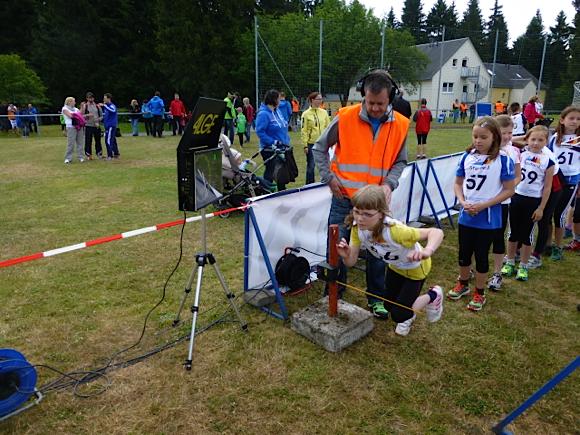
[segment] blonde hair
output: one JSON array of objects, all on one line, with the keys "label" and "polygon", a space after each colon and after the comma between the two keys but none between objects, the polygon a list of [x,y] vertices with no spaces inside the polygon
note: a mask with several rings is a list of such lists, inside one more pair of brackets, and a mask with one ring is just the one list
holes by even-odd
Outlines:
[{"label": "blonde hair", "polygon": [[537,125],[528,130],[525,135],[524,140],[527,141],[529,137],[530,137],[532,133],[540,133],[544,135],[547,141],[549,137],[549,131],[547,127],[542,125]]},{"label": "blonde hair", "polygon": [[508,115],[503,114],[495,117],[495,119],[501,128],[513,127],[513,122],[512,118]]},{"label": "blonde hair", "polygon": [[[385,193],[382,187],[377,185],[367,185],[356,192],[353,196],[351,201],[353,206],[360,210],[376,210],[382,214],[381,218],[371,230],[373,239],[377,242],[385,242],[382,236],[382,232],[385,224],[383,223],[384,217],[390,215],[390,211],[386,200]],[[353,211],[346,217],[345,222],[349,228],[352,228],[354,220]]]},{"label": "blonde hair", "polygon": [[72,107],[74,106],[73,102],[75,101],[75,98],[71,96],[68,97],[67,96],[64,102],[64,105],[67,106]]}]

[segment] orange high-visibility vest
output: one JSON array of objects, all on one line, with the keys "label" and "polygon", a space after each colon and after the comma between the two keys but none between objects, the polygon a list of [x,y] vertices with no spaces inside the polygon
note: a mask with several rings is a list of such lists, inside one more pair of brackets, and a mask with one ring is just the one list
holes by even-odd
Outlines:
[{"label": "orange high-visibility vest", "polygon": [[382,123],[378,131],[377,137],[373,139],[373,130],[371,125],[360,118],[361,104],[341,108],[338,113],[339,119],[338,128],[339,140],[335,148],[334,156],[331,165],[331,170],[343,186],[343,193],[351,198],[357,190],[369,184],[381,185],[386,178],[405,142],[409,126],[409,120],[397,112],[392,112],[395,121]]}]

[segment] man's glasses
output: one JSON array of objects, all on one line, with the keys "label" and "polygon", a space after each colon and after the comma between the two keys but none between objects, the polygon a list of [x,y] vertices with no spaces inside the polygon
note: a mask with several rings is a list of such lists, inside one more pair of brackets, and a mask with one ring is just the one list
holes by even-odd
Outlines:
[{"label": "man's glasses", "polygon": [[379,213],[379,211],[375,212],[376,213],[362,212],[356,209],[353,209],[353,215],[356,216],[367,218],[369,219],[374,217],[375,216]]}]

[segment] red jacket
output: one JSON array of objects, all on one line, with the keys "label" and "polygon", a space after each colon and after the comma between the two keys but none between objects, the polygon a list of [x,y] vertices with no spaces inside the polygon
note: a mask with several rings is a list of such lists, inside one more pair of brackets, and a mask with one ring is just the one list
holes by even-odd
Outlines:
[{"label": "red jacket", "polygon": [[175,99],[171,101],[170,106],[170,111],[171,115],[176,116],[180,116],[182,117],[186,115],[186,110],[184,104],[181,100],[177,100]]},{"label": "red jacket", "polygon": [[428,134],[430,130],[431,120],[432,122],[432,116],[431,111],[424,106],[422,106],[414,115],[413,119],[416,123],[415,129],[417,134]]},{"label": "red jacket", "polygon": [[246,105],[248,106],[243,106],[243,111],[246,118],[248,124],[252,123],[255,117],[255,111],[252,105],[250,104]]},{"label": "red jacket", "polygon": [[524,110],[524,116],[529,124],[534,124],[538,118],[539,119],[544,118],[541,114],[537,112],[535,104],[532,102],[528,102],[525,107]]}]

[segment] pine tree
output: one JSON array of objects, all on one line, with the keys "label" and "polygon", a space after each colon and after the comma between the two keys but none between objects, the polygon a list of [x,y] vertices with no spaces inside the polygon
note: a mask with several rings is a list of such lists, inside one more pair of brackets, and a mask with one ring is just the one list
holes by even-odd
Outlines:
[{"label": "pine tree", "polygon": [[[556,19],[556,23],[554,27],[550,27],[549,42],[547,49],[543,80],[549,90],[555,90],[562,84],[562,80],[566,73],[569,60],[569,43],[573,28],[566,23],[566,14],[561,10]],[[548,92],[546,104],[553,106],[560,106],[565,104],[560,97],[557,92]]]},{"label": "pine tree", "polygon": [[474,45],[479,54],[482,52],[483,44],[483,27],[481,11],[479,7],[478,0],[469,0],[467,9],[464,13],[463,18],[459,26],[462,37],[469,37]]},{"label": "pine tree", "polygon": [[[569,59],[566,70],[561,79],[561,85],[555,90],[554,103],[550,105],[550,109],[555,110],[560,110],[565,106],[571,104],[573,99],[574,93],[573,88],[574,82],[579,80],[578,71],[580,71],[580,0],[572,0],[576,11],[572,28],[569,46]],[[558,59],[550,60],[555,63],[558,63],[563,70],[565,68]]]},{"label": "pine tree", "polygon": [[458,15],[455,3],[453,0],[451,4],[447,10],[447,19],[448,23],[446,24],[445,35],[445,39],[448,40],[457,39],[461,37],[459,26],[460,26],[459,21]]},{"label": "pine tree", "polygon": [[391,7],[389,12],[387,16],[386,17],[386,24],[388,28],[397,29],[400,25],[400,24],[396,19],[396,18],[393,7]]},{"label": "pine tree", "polygon": [[448,8],[444,0],[438,0],[433,6],[428,15],[426,21],[426,32],[430,39],[435,40],[440,40],[441,36],[442,28],[445,27],[445,40],[456,39],[458,23],[454,1]]},{"label": "pine tree", "polygon": [[492,62],[494,54],[496,34],[498,39],[497,48],[497,63],[509,63],[511,59],[511,53],[508,47],[508,42],[509,38],[507,26],[502,10],[503,6],[499,5],[497,0],[495,0],[494,6],[492,12],[486,25],[485,35],[483,44],[483,48],[480,54],[485,62]]},{"label": "pine tree", "polygon": [[421,0],[405,0],[402,15],[400,28],[404,30],[408,30],[415,39],[417,45],[428,41],[425,33],[425,17],[422,11],[422,7]]},{"label": "pine tree", "polygon": [[541,14],[538,9],[535,16],[532,19],[527,27],[526,32],[514,42],[513,51],[515,63],[522,65],[532,74],[539,79],[544,41],[544,29]]}]

